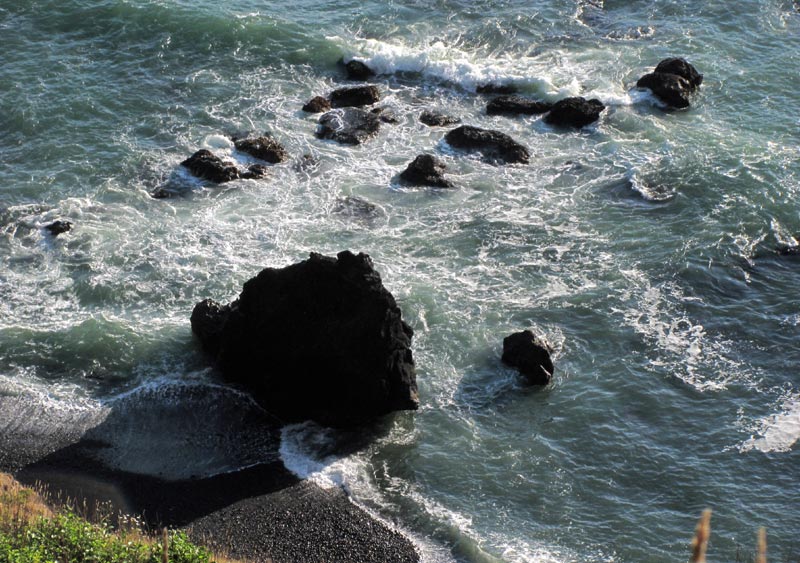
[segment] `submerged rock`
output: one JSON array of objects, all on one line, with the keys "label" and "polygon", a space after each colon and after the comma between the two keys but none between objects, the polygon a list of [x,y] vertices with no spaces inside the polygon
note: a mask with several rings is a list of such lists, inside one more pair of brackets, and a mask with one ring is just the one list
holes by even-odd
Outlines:
[{"label": "submerged rock", "polygon": [[248,167],[246,171],[240,174],[240,178],[245,179],[260,179],[266,177],[268,173],[268,169],[266,166],[259,164],[253,164]]},{"label": "submerged rock", "polygon": [[690,107],[690,97],[702,83],[703,77],[692,65],[682,58],[671,58],[660,61],[654,72],[642,76],[637,82],[636,87],[650,89],[656,97],[669,106],[680,109]]},{"label": "submerged rock", "polygon": [[251,138],[236,140],[234,144],[236,149],[264,161],[274,164],[282,162],[288,158],[288,153],[280,143],[270,136],[262,136],[255,138]]},{"label": "submerged rock", "polygon": [[383,213],[380,207],[368,201],[356,196],[345,196],[347,197],[337,199],[331,213],[359,219],[369,221],[378,217]]},{"label": "submerged rock", "polygon": [[333,140],[343,144],[358,145],[377,134],[380,128],[380,119],[378,115],[356,108],[344,108],[330,111],[320,118],[316,134],[318,138]]},{"label": "submerged rock", "polygon": [[504,339],[502,361],[510,366],[518,368],[521,374],[525,376],[530,383],[536,385],[546,385],[551,381],[554,369],[551,357],[552,350],[547,343],[536,337],[529,329],[510,335]]},{"label": "submerged rock", "polygon": [[510,85],[506,85],[491,83],[487,83],[476,86],[476,92],[480,94],[501,94],[505,95],[514,94],[518,92],[517,87]]},{"label": "submerged rock", "polygon": [[528,163],[530,156],[529,151],[522,145],[514,140],[509,136],[499,131],[493,130],[487,130],[471,126],[461,126],[447,133],[445,137],[446,142],[456,148],[481,152],[486,158],[507,163]]},{"label": "submerged rock", "polygon": [[400,122],[400,120],[394,110],[390,108],[386,107],[377,107],[373,109],[372,108],[371,113],[377,115],[382,122],[390,124],[396,124]]},{"label": "submerged rock", "polygon": [[52,223],[45,226],[44,228],[54,237],[69,231],[72,229],[73,225],[70,221],[57,220]]},{"label": "submerged rock", "polygon": [[486,110],[488,115],[496,115],[505,114],[516,115],[520,114],[527,115],[533,115],[545,113],[552,108],[552,104],[545,102],[534,100],[512,95],[500,96],[490,101],[487,106]]},{"label": "submerged rock", "polygon": [[446,165],[438,159],[431,155],[425,154],[416,157],[400,175],[401,180],[414,185],[420,185],[447,188],[451,188],[455,186],[451,181],[444,178],[444,172]]},{"label": "submerged rock", "polygon": [[185,167],[195,176],[217,183],[221,183],[231,181],[239,178],[239,172],[236,166],[227,163],[206,149],[201,149],[196,152],[190,157],[180,164]]},{"label": "submerged rock", "polygon": [[386,289],[368,255],[343,251],[335,258],[312,253],[308,260],[283,268],[266,268],[245,284],[239,299],[226,306],[207,299],[197,304],[192,314],[192,329],[204,347],[215,359],[225,378],[245,386],[268,411],[287,423],[311,419],[325,425],[340,427],[358,425],[395,410],[415,410],[418,406],[416,378],[411,348],[412,330],[402,319],[402,314],[393,297]]},{"label": "submerged rock", "polygon": [[375,72],[364,63],[356,60],[352,60],[344,65],[349,80],[365,80],[375,75]]},{"label": "submerged rock", "polygon": [[332,108],[357,107],[361,107],[377,103],[380,99],[380,93],[377,86],[360,86],[348,88],[337,89],[330,93],[329,98]]},{"label": "submerged rock", "polygon": [[331,104],[329,100],[321,96],[316,96],[308,101],[302,108],[303,111],[310,113],[322,113],[328,111],[332,108]]},{"label": "submerged rock", "polygon": [[428,110],[424,110],[419,117],[420,122],[429,126],[445,126],[457,124],[461,122],[460,118],[455,117]]},{"label": "submerged rock", "polygon": [[587,100],[582,97],[571,97],[560,100],[554,104],[549,113],[544,117],[544,121],[549,124],[564,127],[573,127],[580,128],[590,124],[598,120],[605,107],[599,100],[595,99]]}]

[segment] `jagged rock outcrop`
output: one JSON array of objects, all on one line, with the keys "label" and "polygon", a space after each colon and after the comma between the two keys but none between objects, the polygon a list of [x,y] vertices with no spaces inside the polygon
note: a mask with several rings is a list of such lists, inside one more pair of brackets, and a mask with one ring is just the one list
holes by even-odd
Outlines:
[{"label": "jagged rock outcrop", "polygon": [[376,135],[380,128],[380,117],[376,114],[356,108],[344,108],[333,110],[321,116],[316,133],[317,138],[333,140],[343,144],[358,145]]},{"label": "jagged rock outcrop", "polygon": [[438,126],[445,126],[457,124],[461,122],[461,119],[456,117],[446,115],[441,113],[428,110],[424,110],[419,117],[420,122],[431,127]]},{"label": "jagged rock outcrop", "polygon": [[535,115],[548,112],[552,108],[552,104],[545,102],[524,98],[520,96],[510,95],[496,97],[488,103],[486,110],[488,115]]},{"label": "jagged rock outcrop", "polygon": [[190,157],[180,164],[185,167],[195,176],[217,183],[222,183],[238,179],[240,175],[237,167],[224,161],[215,155],[210,150],[202,149],[196,152]]},{"label": "jagged rock outcrop", "polygon": [[445,164],[433,156],[428,154],[423,154],[417,156],[400,175],[401,180],[412,185],[419,185],[446,188],[451,188],[455,185],[449,180],[444,177]]},{"label": "jagged rock outcrop", "polygon": [[332,108],[357,107],[361,107],[377,103],[380,99],[380,92],[376,86],[368,85],[370,86],[361,86],[337,89],[330,93],[329,98]]},{"label": "jagged rock outcrop", "polygon": [[446,142],[455,148],[481,152],[486,159],[508,163],[528,163],[530,156],[529,151],[522,145],[504,133],[494,130],[488,130],[465,125],[448,132],[445,138]]},{"label": "jagged rock outcrop", "polygon": [[276,140],[269,136],[261,136],[254,138],[249,138],[236,140],[234,144],[236,149],[266,162],[274,164],[282,162],[288,158],[288,154],[284,147]]},{"label": "jagged rock outcrop", "polygon": [[193,332],[198,336],[205,350],[214,357],[225,378],[246,387],[268,411],[287,423],[311,419],[325,425],[344,427],[361,424],[396,410],[412,410],[418,407],[415,369],[411,348],[412,330],[402,319],[402,314],[393,297],[385,287],[369,256],[343,251],[335,258],[312,253],[309,259],[284,268],[267,268],[246,283],[239,298],[227,306],[209,299],[195,305],[191,320]]},{"label": "jagged rock outcrop", "polygon": [[544,117],[544,121],[549,124],[562,127],[571,127],[580,128],[590,124],[598,120],[605,107],[603,103],[596,99],[587,100],[582,97],[571,97],[560,100],[553,105],[548,114]]},{"label": "jagged rock outcrop", "polygon": [[689,107],[691,98],[703,81],[703,76],[697,71],[695,67],[682,58],[669,58],[661,61],[656,67],[654,71],[643,76],[637,81],[637,87],[650,89],[655,96],[670,107],[681,109]]},{"label": "jagged rock outcrop", "polygon": [[510,366],[518,368],[521,374],[525,376],[529,383],[536,385],[546,385],[551,381],[554,369],[551,357],[552,350],[548,344],[534,335],[529,329],[510,335],[504,339],[502,361]]}]

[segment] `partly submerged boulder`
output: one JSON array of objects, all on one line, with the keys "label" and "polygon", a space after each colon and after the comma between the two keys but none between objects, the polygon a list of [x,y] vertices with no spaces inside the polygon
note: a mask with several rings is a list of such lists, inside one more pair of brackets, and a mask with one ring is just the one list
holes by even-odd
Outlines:
[{"label": "partly submerged boulder", "polygon": [[506,95],[495,98],[488,103],[486,110],[488,115],[499,115],[503,114],[510,115],[535,115],[545,113],[552,108],[552,104],[545,102],[534,100],[513,95]]},{"label": "partly submerged boulder", "polygon": [[316,133],[317,138],[333,140],[343,144],[355,145],[360,144],[377,134],[380,128],[380,116],[357,108],[343,108],[333,110],[321,116]]},{"label": "partly submerged boulder", "polygon": [[355,60],[352,60],[345,64],[345,69],[347,74],[347,78],[351,80],[356,80],[360,81],[365,80],[375,75],[375,72],[363,62]]},{"label": "partly submerged boulder", "polygon": [[303,111],[310,113],[322,113],[328,111],[332,108],[331,104],[329,100],[321,96],[316,96],[308,101],[302,108]]},{"label": "partly submerged boulder", "polygon": [[256,138],[252,138],[240,139],[235,141],[235,148],[256,158],[274,164],[282,162],[288,158],[288,154],[284,147],[276,140],[270,136],[261,136]]},{"label": "partly submerged boulder", "polygon": [[571,97],[560,100],[553,105],[549,113],[544,117],[544,121],[549,124],[562,127],[573,127],[580,128],[590,124],[598,120],[605,107],[603,103],[596,99],[587,100],[582,97]]},{"label": "partly submerged boulder", "polygon": [[380,99],[380,93],[377,87],[371,85],[369,86],[361,86],[338,89],[330,93],[329,98],[332,108],[355,107],[361,107],[377,103]]},{"label": "partly submerged boulder", "polygon": [[62,220],[57,220],[43,227],[54,237],[69,231],[72,229],[73,225],[71,222]]},{"label": "partly submerged boulder", "polygon": [[509,136],[499,131],[483,129],[465,125],[448,132],[444,140],[453,147],[473,151],[479,151],[488,159],[508,163],[529,163],[530,154],[528,150]]},{"label": "partly submerged boulder", "polygon": [[436,126],[444,126],[453,125],[461,122],[461,119],[456,117],[450,116],[437,112],[429,110],[424,110],[419,117],[420,122],[431,127]]},{"label": "partly submerged boulder", "polygon": [[703,77],[695,67],[682,58],[669,58],[661,61],[657,66],[654,71],[643,76],[637,81],[636,87],[650,89],[656,97],[669,106],[680,109],[689,107],[691,96],[702,83]]},{"label": "partly submerged boulder", "polygon": [[530,330],[525,330],[506,337],[503,342],[503,350],[502,361],[510,366],[518,368],[521,374],[525,376],[530,383],[536,385],[546,385],[551,381],[554,369],[551,357],[552,350],[548,344],[534,335]]},{"label": "partly submerged boulder", "polygon": [[221,183],[231,181],[239,178],[239,172],[236,166],[227,163],[215,155],[210,150],[202,149],[196,152],[190,157],[180,164],[185,167],[195,176],[217,183]]},{"label": "partly submerged boulder", "polygon": [[308,260],[283,268],[267,268],[246,283],[238,300],[224,306],[210,300],[199,302],[192,313],[192,329],[204,347],[215,359],[225,378],[246,387],[267,410],[286,423],[311,419],[325,425],[341,427],[357,425],[396,410],[413,410],[419,407],[415,371],[411,348],[412,330],[402,319],[401,312],[390,292],[385,288],[368,255],[343,251],[335,258],[312,253]]},{"label": "partly submerged boulder", "polygon": [[453,183],[444,177],[445,164],[433,156],[428,154],[423,154],[416,157],[400,175],[401,179],[409,184],[448,188],[454,187]]}]

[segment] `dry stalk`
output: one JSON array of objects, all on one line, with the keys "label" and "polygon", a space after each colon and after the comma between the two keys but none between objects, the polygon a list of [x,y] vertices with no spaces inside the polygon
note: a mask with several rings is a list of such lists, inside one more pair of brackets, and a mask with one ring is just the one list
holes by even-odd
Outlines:
[{"label": "dry stalk", "polygon": [[690,563],[706,563],[706,557],[705,559],[707,545],[710,535],[710,527],[711,509],[705,509],[702,513],[697,525],[695,535],[692,541],[692,554],[690,559]]},{"label": "dry stalk", "polygon": [[767,563],[767,550],[766,529],[763,527],[759,529],[757,543],[757,552],[756,563]]}]

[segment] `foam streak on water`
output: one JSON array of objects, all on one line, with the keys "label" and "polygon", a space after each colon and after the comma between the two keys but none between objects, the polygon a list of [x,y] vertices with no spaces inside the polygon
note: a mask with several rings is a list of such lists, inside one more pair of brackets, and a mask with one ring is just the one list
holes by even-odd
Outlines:
[{"label": "foam streak on water", "polygon": [[[343,486],[360,505],[413,536],[429,561],[670,562],[685,558],[694,518],[707,505],[715,510],[714,558],[733,560],[759,525],[769,525],[774,560],[795,560],[800,513],[798,448],[800,303],[795,299],[800,263],[789,250],[800,240],[800,170],[795,68],[800,49],[800,16],[793,1],[773,0],[638,3],[586,1],[295,2],[290,10],[275,2],[20,0],[0,4],[0,26],[5,58],[0,73],[0,363],[0,443],[28,448],[34,458],[85,435],[106,445],[99,455],[117,467],[171,477],[209,475],[275,459],[324,486]],[[247,395],[220,382],[191,336],[188,320],[194,303],[208,297],[227,302],[263,267],[288,265],[316,252],[334,254],[346,248],[369,253],[412,326],[422,404],[419,411],[390,418],[354,447],[352,436],[306,424],[268,433],[272,421]],[[309,98],[348,84],[339,59],[364,61],[379,73],[371,80],[400,121],[357,148],[315,139],[316,117],[299,110]],[[537,117],[487,116],[479,84],[514,85],[522,96],[553,101],[569,95],[597,96],[608,106],[598,123],[579,131],[556,130]],[[179,163],[203,147],[244,168],[255,160],[235,150],[231,136],[267,132],[283,143],[292,159],[269,168],[268,177],[213,186],[193,178]],[[445,128],[423,126],[417,117],[426,108],[458,117],[466,124],[504,131],[530,149],[530,165],[497,166],[445,144]],[[665,111],[650,93],[634,88],[637,79],[666,56],[685,56],[706,76],[699,93],[687,111]],[[503,336],[526,327],[546,337],[555,348],[556,380],[547,389],[530,389],[500,361]],[[419,189],[400,184],[397,174],[421,152],[441,158],[457,190]],[[74,222],[74,230],[54,239],[44,227],[58,218]],[[176,197],[156,200],[149,195],[160,188]]]}]

